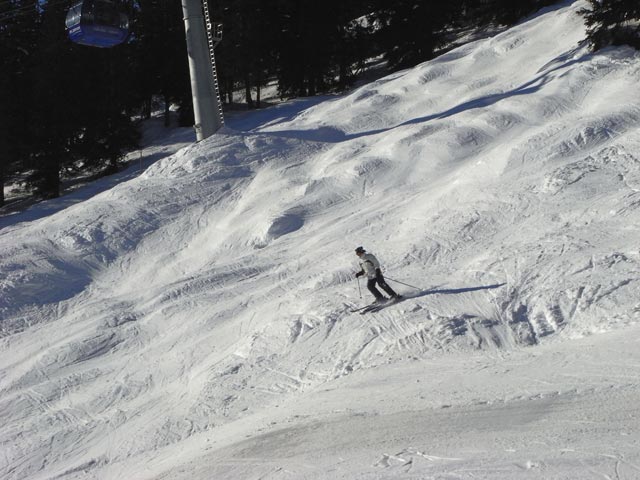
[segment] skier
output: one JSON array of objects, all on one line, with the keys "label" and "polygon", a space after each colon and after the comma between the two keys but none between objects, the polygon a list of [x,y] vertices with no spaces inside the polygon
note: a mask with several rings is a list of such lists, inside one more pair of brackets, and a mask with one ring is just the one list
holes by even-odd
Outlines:
[{"label": "skier", "polygon": [[363,247],[361,245],[354,250],[356,254],[360,259],[361,270],[355,274],[357,278],[366,274],[368,278],[367,287],[376,299],[375,302],[379,303],[388,299],[376,288],[376,282],[393,300],[397,300],[403,298],[395,292],[385,281],[380,268],[380,263],[373,254],[367,253]]}]

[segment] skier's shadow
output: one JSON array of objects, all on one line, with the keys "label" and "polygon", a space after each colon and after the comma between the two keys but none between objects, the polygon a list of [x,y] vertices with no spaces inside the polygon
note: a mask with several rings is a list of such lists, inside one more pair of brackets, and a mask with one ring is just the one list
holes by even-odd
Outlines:
[{"label": "skier's shadow", "polygon": [[469,287],[454,289],[446,289],[440,288],[441,286],[434,287],[430,289],[404,295],[407,298],[418,298],[430,295],[440,294],[445,295],[453,295],[472,292],[485,290],[489,290],[496,289],[507,284],[505,283],[499,283],[501,284],[496,284],[473,287]]}]

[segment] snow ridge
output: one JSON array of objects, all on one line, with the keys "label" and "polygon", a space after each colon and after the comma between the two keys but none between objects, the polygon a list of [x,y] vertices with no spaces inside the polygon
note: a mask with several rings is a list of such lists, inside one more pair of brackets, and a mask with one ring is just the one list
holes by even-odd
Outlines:
[{"label": "snow ridge", "polygon": [[[316,396],[331,406],[330,391],[350,392],[376,372],[386,372],[422,361],[452,363],[464,370],[475,360],[486,366],[536,345],[536,350],[579,341],[594,333],[622,331],[639,322],[639,224],[640,55],[625,47],[590,55],[581,43],[584,33],[578,2],[547,11],[495,37],[467,44],[432,61],[389,76],[340,97],[292,102],[253,116],[233,118],[220,133],[157,162],[138,177],[49,216],[0,229],[0,433],[3,479],[139,478],[210,478],[213,470],[224,478],[278,478],[279,466],[265,460],[253,469],[242,463],[220,463],[213,453],[240,458],[244,451],[284,454],[255,435],[295,444],[297,438],[318,441],[316,430],[324,424],[293,404]],[[296,478],[353,478],[383,469],[405,474],[465,460],[458,454],[439,455],[407,444],[333,476],[292,460]],[[348,311],[368,301],[366,289],[355,280],[357,244],[377,254],[392,285],[409,298],[402,303],[363,316]],[[411,391],[432,408],[470,408],[460,414],[497,416],[471,393],[442,389],[445,404],[419,390]],[[534,404],[527,421],[535,422],[551,398],[567,401],[557,390],[524,396],[514,388],[503,391],[502,402],[521,413]],[[269,438],[269,426],[286,403],[294,426]],[[383,432],[391,431],[393,418],[411,431],[411,416],[401,409],[383,420]],[[362,418],[349,416],[344,423],[364,432]],[[540,465],[525,458],[523,470],[536,470]],[[337,432],[333,416],[325,428]],[[429,411],[435,422],[445,413]],[[604,385],[590,391],[600,397]]]}]

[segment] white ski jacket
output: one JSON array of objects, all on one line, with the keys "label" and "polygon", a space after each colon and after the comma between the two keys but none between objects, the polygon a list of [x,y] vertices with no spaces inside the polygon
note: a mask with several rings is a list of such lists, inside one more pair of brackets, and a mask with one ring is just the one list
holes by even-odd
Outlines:
[{"label": "white ski jacket", "polygon": [[369,279],[376,278],[376,269],[380,269],[380,263],[373,254],[369,253],[364,253],[360,258],[360,264],[362,269]]}]

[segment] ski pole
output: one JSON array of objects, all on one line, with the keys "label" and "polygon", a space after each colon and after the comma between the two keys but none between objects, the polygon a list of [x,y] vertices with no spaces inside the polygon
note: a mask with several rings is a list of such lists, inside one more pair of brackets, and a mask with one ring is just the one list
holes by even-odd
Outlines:
[{"label": "ski pole", "polygon": [[357,283],[358,284],[359,296],[360,300],[362,297],[361,288],[360,286],[359,277],[356,277]]},{"label": "ski pole", "polygon": [[420,291],[424,289],[422,289],[420,288],[394,279],[387,276],[384,277],[387,279],[403,285],[413,288]]}]

